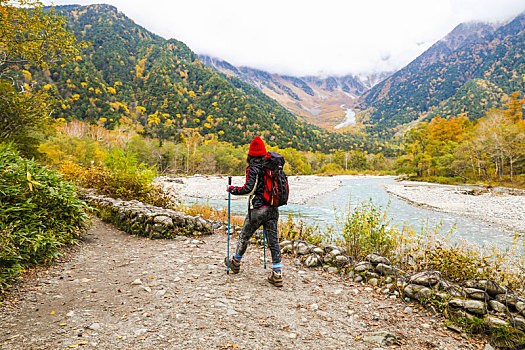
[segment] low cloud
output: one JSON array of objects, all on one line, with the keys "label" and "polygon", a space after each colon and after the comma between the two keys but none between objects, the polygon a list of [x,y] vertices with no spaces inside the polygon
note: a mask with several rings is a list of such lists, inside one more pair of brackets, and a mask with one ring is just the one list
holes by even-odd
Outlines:
[{"label": "low cloud", "polygon": [[[341,75],[391,71],[403,67],[462,22],[477,20],[486,21],[506,21],[525,10],[525,0],[411,0],[327,1],[273,0],[257,1],[235,0],[218,1],[214,0],[186,1],[152,0],[148,1],[124,0],[107,0],[137,23],[166,38],[175,38],[184,42],[196,52],[222,58],[236,65],[245,65],[277,73],[300,76],[305,75],[330,74]],[[57,5],[72,2],[59,0],[53,3]],[[100,2],[81,0],[81,4]]]}]

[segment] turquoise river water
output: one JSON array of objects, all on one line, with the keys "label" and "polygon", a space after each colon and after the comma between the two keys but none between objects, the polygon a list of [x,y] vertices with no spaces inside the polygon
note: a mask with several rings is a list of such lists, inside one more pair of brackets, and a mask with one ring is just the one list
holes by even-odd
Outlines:
[{"label": "turquoise river water", "polygon": [[[322,230],[327,226],[336,226],[336,217],[341,217],[349,207],[353,208],[364,201],[370,200],[376,205],[384,209],[388,207],[388,216],[391,220],[391,224],[400,227],[406,224],[419,231],[424,227],[432,230],[439,226],[438,232],[444,234],[452,233],[452,237],[459,237],[482,244],[492,242],[506,245],[512,241],[512,234],[503,230],[499,227],[485,222],[457,214],[440,212],[413,205],[386,192],[384,186],[395,181],[394,177],[356,177],[342,180],[343,185],[337,189],[312,200],[305,204],[290,204],[280,208],[281,220],[290,214],[296,219],[302,219],[307,225],[317,226]],[[234,215],[246,215],[247,201],[231,201],[231,210]],[[187,200],[190,202],[207,203],[211,206],[218,208],[227,207],[227,200],[204,200],[195,198]]]}]

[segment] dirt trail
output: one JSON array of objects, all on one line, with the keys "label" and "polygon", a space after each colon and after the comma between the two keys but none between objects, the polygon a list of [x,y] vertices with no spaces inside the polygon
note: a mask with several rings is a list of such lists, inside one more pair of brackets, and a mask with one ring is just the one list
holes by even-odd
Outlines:
[{"label": "dirt trail", "polygon": [[[93,228],[89,230],[86,241],[65,263],[57,265],[24,285],[25,290],[16,303],[5,303],[0,310],[0,349],[57,349],[75,347],[86,349],[229,349],[237,346],[241,349],[460,349],[479,348],[475,343],[445,329],[441,318],[426,315],[414,306],[412,310],[398,300],[393,300],[365,285],[349,282],[321,271],[295,266],[293,258],[284,256],[285,287],[278,289],[268,284],[261,260],[262,248],[249,246],[240,275],[226,275],[222,263],[226,247],[226,235],[221,233],[199,239],[151,240],[130,236],[95,218]],[[400,338],[396,344],[388,346],[376,344],[363,340],[368,333],[379,330],[389,332]]]}]

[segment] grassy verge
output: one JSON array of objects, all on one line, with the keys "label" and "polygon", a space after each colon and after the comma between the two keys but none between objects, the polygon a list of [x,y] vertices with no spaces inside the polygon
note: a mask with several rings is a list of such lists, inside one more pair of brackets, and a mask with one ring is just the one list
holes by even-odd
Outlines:
[{"label": "grassy verge", "polygon": [[59,248],[64,245],[74,243],[78,240],[80,233],[87,225],[89,220],[85,212],[87,205],[76,197],[76,190],[73,184],[64,180],[57,173],[30,160],[24,159],[9,145],[0,144],[0,291],[4,291],[24,270],[37,264],[47,264],[60,254]]},{"label": "grassy verge", "polygon": [[[297,221],[290,215],[279,223],[279,235],[282,240],[302,240],[318,245],[335,244],[346,248],[347,254],[355,261],[360,261],[371,252],[387,257],[398,267],[410,273],[426,270],[440,270],[444,278],[452,282],[460,283],[467,280],[489,278],[513,291],[521,291],[525,289],[525,258],[523,254],[524,245],[516,239],[510,247],[503,247],[493,244],[481,246],[477,243],[454,237],[450,234],[444,235],[437,232],[439,228],[422,228],[418,231],[411,226],[395,227],[387,217],[388,208],[382,208],[367,200],[353,208],[349,208],[338,221],[338,227],[333,227],[323,230],[318,227],[307,226],[303,221]],[[225,208],[222,212],[202,205],[191,207],[188,213],[214,219],[225,220],[227,214]],[[236,224],[242,225],[242,218],[237,218]]]}]

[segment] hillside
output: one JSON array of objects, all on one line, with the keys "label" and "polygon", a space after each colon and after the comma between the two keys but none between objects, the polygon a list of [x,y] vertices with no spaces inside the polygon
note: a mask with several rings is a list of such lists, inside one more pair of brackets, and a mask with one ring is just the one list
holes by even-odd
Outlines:
[{"label": "hillside", "polygon": [[353,75],[320,77],[314,76],[296,77],[271,73],[257,69],[244,66],[238,67],[233,65],[226,61],[205,55],[199,55],[200,61],[220,72],[236,77],[256,87],[270,97],[274,99],[291,112],[301,116],[311,123],[324,128],[332,128],[344,119],[345,111],[355,103],[355,99],[369,89],[379,81],[387,77],[389,73],[359,77]]},{"label": "hillside", "polygon": [[516,91],[525,91],[525,14],[521,14],[511,21],[499,27],[480,23],[461,24],[445,37],[404,68],[374,87],[363,95],[356,106],[359,121],[371,125],[370,131],[374,134],[389,137],[396,131],[403,130],[408,123],[437,115],[446,116],[464,115],[472,120],[482,117],[487,110],[493,107],[500,107],[508,101],[507,96]]},{"label": "hillside", "polygon": [[255,134],[260,135],[273,145],[308,150],[323,150],[346,147],[355,137],[333,136],[302,121],[254,87],[233,77],[228,77],[203,65],[194,52],[183,43],[174,39],[166,40],[137,25],[114,7],[108,5],[72,6],[56,7],[67,19],[71,29],[79,39],[91,43],[74,62],[43,73],[33,72],[44,89],[53,91],[64,100],[56,116],[65,120],[78,119],[96,123],[110,129],[120,125],[127,125],[146,135],[150,135],[163,139],[179,139],[181,134],[192,135],[195,131],[208,138],[213,137],[236,144],[246,144]]}]

